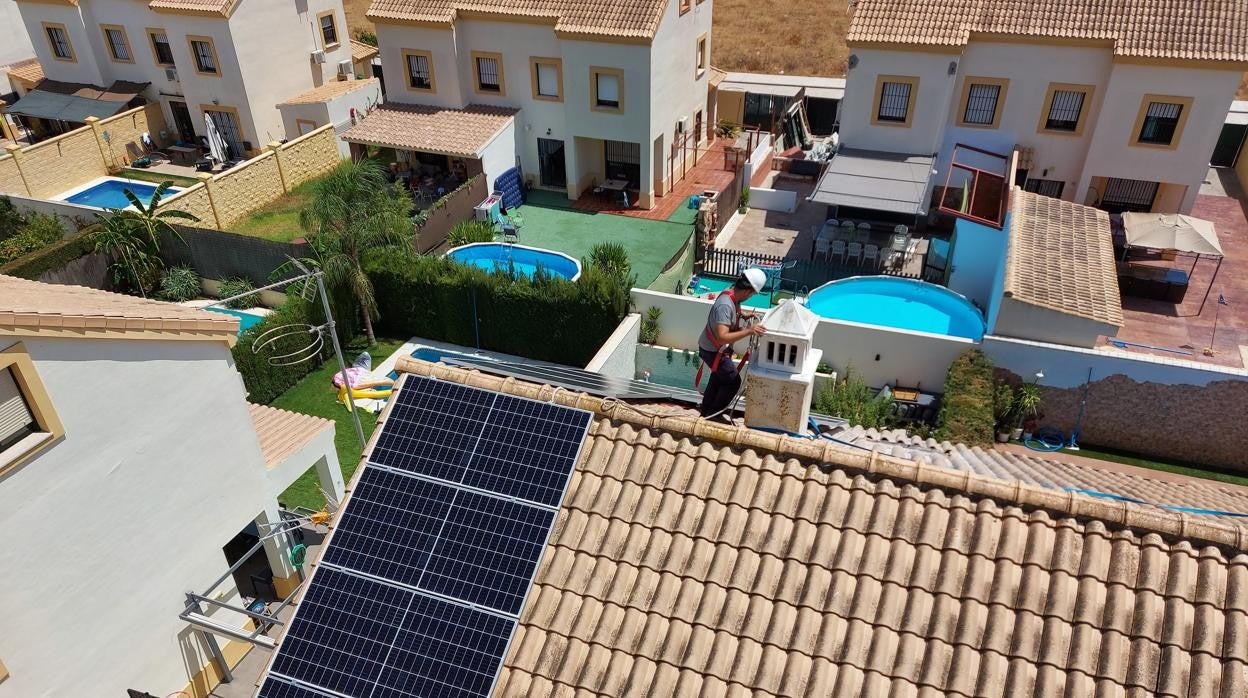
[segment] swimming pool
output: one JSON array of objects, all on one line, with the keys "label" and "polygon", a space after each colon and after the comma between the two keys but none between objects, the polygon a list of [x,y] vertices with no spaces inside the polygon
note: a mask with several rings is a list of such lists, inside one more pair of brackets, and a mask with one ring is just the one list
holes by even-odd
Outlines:
[{"label": "swimming pool", "polygon": [[[455,352],[445,351],[431,347],[419,347],[410,353],[410,356],[416,359],[433,363],[444,362],[444,359],[464,356],[466,355]],[[388,375],[393,380],[397,380],[399,375],[397,370],[391,370]]]},{"label": "swimming pool", "polygon": [[260,323],[264,318],[260,315],[226,308],[214,307],[208,307],[203,309],[213,312],[230,315],[237,318],[240,322],[239,335],[241,336],[243,332]]},{"label": "swimming pool", "polygon": [[[131,180],[114,177],[103,177],[88,184],[71,190],[61,195],[58,199],[65,202],[102,209],[126,209],[132,205],[122,192],[129,190],[145,205],[159,185],[154,183]],[[168,196],[180,191],[178,187],[172,187],[166,191]]]},{"label": "swimming pool", "polygon": [[574,281],[580,276],[581,268],[577,260],[565,254],[543,249],[504,243],[473,243],[448,250],[446,256],[459,262],[490,271],[502,269],[514,268],[518,274],[531,278],[539,267],[549,274]]},{"label": "swimming pool", "polygon": [[811,292],[806,302],[808,308],[822,317],[887,327],[968,338],[979,341],[986,330],[980,311],[962,296],[943,287],[913,279],[884,276],[869,277],[853,277],[824,284]]}]

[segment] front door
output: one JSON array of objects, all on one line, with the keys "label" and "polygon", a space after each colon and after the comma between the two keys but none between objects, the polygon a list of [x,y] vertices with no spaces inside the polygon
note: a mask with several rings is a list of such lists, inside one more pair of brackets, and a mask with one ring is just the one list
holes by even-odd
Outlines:
[{"label": "front door", "polygon": [[181,141],[189,143],[196,143],[195,131],[192,119],[187,106],[184,102],[170,100],[169,105],[178,137]]},{"label": "front door", "polygon": [[547,187],[565,189],[567,185],[566,176],[566,165],[564,149],[564,142],[561,140],[537,138],[538,146],[541,185]]}]

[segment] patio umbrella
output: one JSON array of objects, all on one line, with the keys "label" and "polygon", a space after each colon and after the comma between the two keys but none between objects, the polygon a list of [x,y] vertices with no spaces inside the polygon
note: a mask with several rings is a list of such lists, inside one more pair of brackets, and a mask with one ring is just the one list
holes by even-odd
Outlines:
[{"label": "patio umbrella", "polygon": [[1213,224],[1208,221],[1181,214],[1129,213],[1123,214],[1123,222],[1127,244],[1131,246],[1196,253],[1200,255],[1223,256]]},{"label": "patio umbrella", "polygon": [[209,157],[219,163],[224,163],[226,159],[226,145],[214,122],[209,114],[205,114],[206,127],[206,136],[208,143],[209,153]]}]

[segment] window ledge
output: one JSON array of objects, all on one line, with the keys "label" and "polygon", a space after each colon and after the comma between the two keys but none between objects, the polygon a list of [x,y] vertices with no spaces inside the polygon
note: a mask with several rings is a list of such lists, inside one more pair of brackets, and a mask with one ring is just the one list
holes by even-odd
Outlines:
[{"label": "window ledge", "polygon": [[55,434],[48,432],[36,432],[27,436],[0,453],[0,475],[25,461],[50,445],[56,438]]}]

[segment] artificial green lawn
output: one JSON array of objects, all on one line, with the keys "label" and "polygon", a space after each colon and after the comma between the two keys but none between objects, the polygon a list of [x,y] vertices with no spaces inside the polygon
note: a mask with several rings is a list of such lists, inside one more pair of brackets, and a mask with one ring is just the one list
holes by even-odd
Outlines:
[{"label": "artificial green lawn", "polygon": [[299,225],[299,213],[304,208],[311,196],[313,187],[318,180],[311,180],[296,187],[291,191],[231,226],[231,232],[252,236],[279,242],[289,242],[306,234]]},{"label": "artificial green lawn", "polygon": [[604,241],[617,242],[626,248],[639,288],[646,288],[652,283],[693,232],[692,226],[687,223],[655,221],[611,214],[583,212],[570,208],[571,201],[556,193],[535,190],[529,194],[529,201],[518,209],[523,219],[519,240],[520,244],[560,251],[578,259],[585,259],[594,245]]},{"label": "artificial green lawn", "polygon": [[158,184],[167,181],[171,182],[172,186],[186,188],[199,183],[195,178],[135,168],[124,168],[116,176],[122,178],[150,182]]},{"label": "artificial green lawn", "polygon": [[[336,361],[331,359],[272,402],[271,406],[296,412],[328,418],[335,421],[335,441],[338,458],[344,474],[344,480],[349,481],[358,464],[362,451],[356,435],[349,411],[336,401],[336,389],[332,387],[331,377],[338,370]],[[278,499],[287,507],[302,506],[318,511],[324,504],[324,499],[319,490],[319,482],[314,467],[296,480]],[[348,365],[361,351],[369,350],[375,367],[401,346],[407,340],[380,339],[374,347],[367,347],[366,341],[361,336],[342,349]],[[371,413],[359,410],[366,439],[370,436],[376,423],[376,416]]]},{"label": "artificial green lawn", "polygon": [[1063,449],[1063,453],[1150,469],[1168,472],[1186,476],[1212,480],[1248,487],[1248,475],[1197,465],[1182,463],[1152,460],[1116,452],[1096,449],[1081,446],[1077,451]]}]

